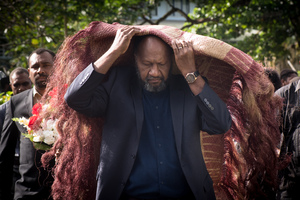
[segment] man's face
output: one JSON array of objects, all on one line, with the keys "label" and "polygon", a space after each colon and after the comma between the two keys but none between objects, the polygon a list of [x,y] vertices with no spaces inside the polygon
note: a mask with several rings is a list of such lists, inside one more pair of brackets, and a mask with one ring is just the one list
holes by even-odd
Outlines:
[{"label": "man's face", "polygon": [[47,52],[43,52],[42,54],[35,54],[37,53],[32,54],[32,55],[29,60],[29,67],[28,72],[29,70],[29,75],[30,79],[35,86],[38,92],[40,92],[42,94],[46,87],[47,81],[47,79],[50,74],[53,67],[54,58],[53,58],[51,54]]},{"label": "man's face", "polygon": [[144,39],[139,45],[137,53],[135,57],[138,71],[139,75],[141,79],[144,83],[145,89],[151,92],[158,92],[164,90],[166,86],[166,81],[168,77],[170,71],[171,65],[171,56],[167,46],[160,39],[151,36]]},{"label": "man's face", "polygon": [[12,91],[14,95],[24,91],[31,88],[32,87],[31,82],[28,75],[26,73],[22,73],[18,74],[16,73],[12,75],[11,79],[11,83],[10,83],[12,90]]},{"label": "man's face", "polygon": [[286,81],[282,79],[282,86],[287,85],[290,83],[291,79],[295,78],[296,76],[297,78],[297,74],[293,73],[289,74],[289,75],[286,79]]}]

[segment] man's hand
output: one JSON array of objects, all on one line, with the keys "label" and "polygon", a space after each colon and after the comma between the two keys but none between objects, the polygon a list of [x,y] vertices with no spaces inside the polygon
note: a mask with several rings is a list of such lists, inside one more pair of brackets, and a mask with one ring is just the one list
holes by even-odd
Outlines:
[{"label": "man's hand", "polygon": [[[181,72],[184,77],[186,77],[187,73],[192,73],[196,71],[195,59],[194,55],[193,46],[191,41],[188,42],[179,40],[175,40],[173,41],[172,42],[172,47],[174,52],[175,58],[176,63],[178,68]],[[198,77],[194,83],[189,84],[189,86],[194,95],[198,95],[202,90],[204,88],[205,82],[201,76],[198,76]]]},{"label": "man's hand", "polygon": [[115,52],[116,53],[120,55],[124,54],[127,50],[130,44],[132,38],[135,34],[140,32],[140,29],[135,27],[130,26],[127,26],[123,27],[117,31],[113,44],[111,46],[109,51]]},{"label": "man's hand", "polygon": [[99,59],[94,62],[94,69],[99,73],[106,74],[107,72],[113,64],[120,56],[126,52],[130,44],[132,38],[135,34],[140,32],[140,29],[135,27],[130,26],[126,26],[121,28],[117,31],[114,41],[113,42],[113,43],[107,52],[100,57]]},{"label": "man's hand", "polygon": [[175,58],[176,63],[178,68],[184,76],[188,73],[197,71],[196,70],[195,61],[193,48],[192,43],[191,41],[188,42],[179,40],[176,40],[172,41],[172,47],[174,52]]}]

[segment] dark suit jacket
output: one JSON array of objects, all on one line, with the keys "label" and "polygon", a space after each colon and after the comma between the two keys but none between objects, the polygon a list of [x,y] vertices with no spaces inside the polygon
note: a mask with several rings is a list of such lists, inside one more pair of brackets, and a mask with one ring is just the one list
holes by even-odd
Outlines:
[{"label": "dark suit jacket", "polygon": [[43,151],[38,151],[34,148],[32,143],[29,139],[24,137],[19,133],[26,133],[27,130],[17,122],[11,120],[15,117],[19,118],[23,117],[28,118],[32,116],[33,98],[33,88],[16,95],[12,96],[6,107],[6,114],[2,132],[2,136],[0,142],[0,199],[10,199],[8,192],[10,189],[12,178],[13,162],[16,144],[18,137],[20,137],[20,161],[19,171],[22,178],[15,183],[15,199],[28,199],[33,200],[35,199],[40,200],[49,197],[49,188],[44,186],[45,184],[45,177],[49,175],[41,167],[40,159]]},{"label": "dark suit jacket", "polygon": [[5,104],[0,105],[0,131],[1,129],[0,138],[1,138],[2,129],[5,117],[6,109],[7,102],[3,103]]},{"label": "dark suit jacket", "polygon": [[[86,115],[105,118],[105,123],[103,128],[100,161],[97,176],[98,185],[97,188],[97,199],[108,199],[115,200],[119,199],[121,195],[134,163],[139,144],[144,115],[143,111],[142,92],[142,87],[137,78],[135,68],[133,67],[118,67],[110,70],[107,81],[103,82],[105,76],[94,71],[91,64],[76,78],[70,86],[65,96],[66,101],[70,107]],[[231,118],[224,102],[206,84],[200,95],[194,96],[191,92],[188,85],[182,75],[178,75],[169,77],[170,93],[170,104],[174,129],[175,138],[177,151],[183,172],[196,199],[213,199],[214,197],[212,181],[207,171],[202,154],[200,142],[200,130],[206,131],[211,134],[221,134],[226,132],[231,126]]]}]

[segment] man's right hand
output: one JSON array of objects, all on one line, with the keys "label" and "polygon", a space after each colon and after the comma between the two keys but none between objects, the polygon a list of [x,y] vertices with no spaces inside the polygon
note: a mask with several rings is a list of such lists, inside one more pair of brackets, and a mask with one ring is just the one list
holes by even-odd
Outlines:
[{"label": "man's right hand", "polygon": [[117,31],[115,38],[111,46],[107,52],[101,56],[98,60],[94,62],[94,69],[99,73],[106,74],[107,72],[113,64],[120,56],[126,52],[130,44],[132,37],[136,34],[140,32],[140,29],[136,27],[130,26],[124,26]]},{"label": "man's right hand", "polygon": [[109,50],[110,51],[118,53],[120,55],[124,54],[127,50],[130,44],[132,38],[135,34],[140,32],[140,29],[135,27],[130,26],[126,26],[124,27],[123,27],[117,31],[114,41]]}]

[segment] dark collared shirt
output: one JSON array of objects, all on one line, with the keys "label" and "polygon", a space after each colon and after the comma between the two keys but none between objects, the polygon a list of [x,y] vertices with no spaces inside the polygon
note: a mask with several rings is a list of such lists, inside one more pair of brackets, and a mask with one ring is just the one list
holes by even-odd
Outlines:
[{"label": "dark collared shirt", "polygon": [[155,93],[149,92],[144,90],[143,95],[144,117],[144,121],[137,156],[129,179],[125,188],[125,192],[128,196],[138,198],[152,198],[152,199],[165,197],[174,198],[184,197],[191,193],[188,185],[181,168],[175,144],[175,140],[172,121],[170,106],[169,90],[165,90],[161,92]]}]

